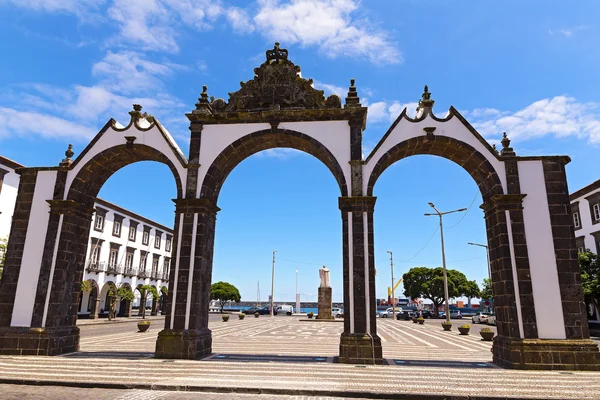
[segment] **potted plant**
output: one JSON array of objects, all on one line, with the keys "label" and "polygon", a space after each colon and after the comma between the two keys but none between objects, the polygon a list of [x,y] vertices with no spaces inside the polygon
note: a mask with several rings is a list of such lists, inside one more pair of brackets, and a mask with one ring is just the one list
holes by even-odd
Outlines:
[{"label": "potted plant", "polygon": [[307,315],[309,319],[312,319],[314,315],[314,314],[313,312],[309,312]]},{"label": "potted plant", "polygon": [[448,321],[444,321],[442,324],[442,326],[445,332],[446,331],[450,331],[452,326],[452,323]]},{"label": "potted plant", "polygon": [[222,314],[222,318],[223,322],[227,322],[229,319],[229,314]]},{"label": "potted plant", "polygon": [[259,312],[255,312],[254,314],[255,318],[259,318],[259,314],[260,316]]},{"label": "potted plant", "polygon": [[245,318],[245,314],[243,313],[239,313],[241,314],[238,314],[239,319],[242,320]]},{"label": "potted plant", "polygon": [[492,340],[495,335],[495,333],[491,328],[487,327],[480,330],[480,335],[482,336],[482,340],[485,341],[492,341]]},{"label": "potted plant", "polygon": [[152,321],[149,320],[138,321],[137,325],[139,332],[144,332],[148,330]]},{"label": "potted plant", "polygon": [[424,324],[425,319],[422,317],[418,317],[420,318],[417,318],[418,323],[420,324]]},{"label": "potted plant", "polygon": [[470,330],[470,325],[468,324],[464,324],[458,328],[461,335],[468,335]]},{"label": "potted plant", "polygon": [[414,323],[418,323],[418,318],[416,317],[412,317],[413,324]]}]

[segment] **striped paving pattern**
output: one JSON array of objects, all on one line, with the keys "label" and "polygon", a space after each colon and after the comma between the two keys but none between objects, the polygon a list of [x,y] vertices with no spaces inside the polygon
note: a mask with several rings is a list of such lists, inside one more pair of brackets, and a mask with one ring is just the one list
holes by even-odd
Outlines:
[{"label": "striped paving pattern", "polygon": [[[211,322],[209,326],[213,333],[213,356],[201,361],[179,360],[161,360],[152,358],[158,328],[142,334],[135,332],[135,325],[131,324],[131,332],[117,333],[107,332],[91,337],[88,330],[81,339],[81,352],[57,357],[0,357],[0,379],[119,384],[126,385],[146,385],[156,390],[207,388],[215,390],[259,390],[263,393],[277,394],[284,390],[303,390],[302,395],[341,395],[345,392],[366,393],[390,396],[405,393],[460,396],[478,395],[513,398],[577,399],[600,399],[600,372],[546,372],[502,370],[491,365],[490,343],[482,342],[478,335],[461,336],[456,332],[443,332],[438,322],[428,321],[423,326],[402,321],[378,320],[378,328],[388,365],[358,366],[332,363],[338,352],[339,338],[344,326],[341,322],[318,322],[279,317]],[[486,393],[480,393],[483,384]]]}]

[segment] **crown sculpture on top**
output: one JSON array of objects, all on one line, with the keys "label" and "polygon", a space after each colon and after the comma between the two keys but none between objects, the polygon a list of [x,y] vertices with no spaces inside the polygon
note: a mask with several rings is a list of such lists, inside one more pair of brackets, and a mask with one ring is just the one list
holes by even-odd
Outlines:
[{"label": "crown sculpture on top", "polygon": [[225,103],[223,99],[208,98],[207,87],[203,87],[203,91],[194,111],[193,114],[213,114],[244,111],[275,110],[299,110],[329,108],[341,108],[341,98],[336,95],[331,95],[326,99],[322,90],[313,89],[313,79],[305,79],[300,76],[300,67],[291,62],[288,58],[288,50],[278,47],[280,43],[276,42],[274,48],[266,51],[266,61],[254,70],[254,78],[246,82],[240,82],[241,88],[236,92],[229,93],[229,101]]}]

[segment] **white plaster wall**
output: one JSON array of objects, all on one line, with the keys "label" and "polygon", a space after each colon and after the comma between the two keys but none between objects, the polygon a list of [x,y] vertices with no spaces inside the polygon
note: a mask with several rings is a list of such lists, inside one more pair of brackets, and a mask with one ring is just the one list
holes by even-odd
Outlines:
[{"label": "white plaster wall", "polygon": [[9,237],[14,209],[16,201],[20,176],[14,172],[14,170],[1,164],[1,168],[9,171],[4,177],[2,187],[0,193],[0,239],[5,239]]},{"label": "white plaster wall", "polygon": [[[208,125],[204,126],[202,132],[199,159],[200,167],[198,171],[198,182],[197,197],[200,196],[201,185],[208,170],[218,155],[229,145],[239,139],[253,132],[271,129],[270,123],[256,123],[254,124],[236,124]],[[194,158],[191,154],[189,158]]]},{"label": "white plaster wall", "polygon": [[527,194],[523,201],[523,210],[524,222],[536,315],[538,335],[542,339],[566,339],[558,276],[550,218],[542,162],[538,161],[518,161],[518,168],[521,194]]},{"label": "white plaster wall", "polygon": [[[185,190],[187,174],[186,170],[176,156],[174,152],[169,146],[167,141],[156,126],[147,131],[140,131],[133,124],[130,128],[124,131],[116,131],[110,128],[106,131],[90,151],[78,163],[73,170],[69,171],[66,184],[65,199],[68,194],[71,185],[80,170],[97,154],[111,147],[126,144],[125,136],[136,136],[135,144],[143,144],[152,147],[165,155],[175,166],[180,178],[182,186]],[[176,151],[181,152],[178,147]],[[171,137],[170,141],[174,143]]]},{"label": "white plaster wall", "polygon": [[424,136],[423,127],[436,127],[434,134],[437,136],[445,136],[450,137],[468,144],[481,153],[491,164],[498,175],[505,193],[506,191],[506,175],[503,162],[498,160],[467,128],[458,118],[454,117],[445,122],[439,122],[428,116],[422,121],[418,122],[413,122],[403,119],[398,123],[394,129],[378,149],[363,169],[363,194],[366,194],[369,179],[372,172],[379,159],[388,151],[393,147],[401,142],[415,137]]},{"label": "white plaster wall", "polygon": [[57,175],[57,171],[40,171],[37,176],[31,211],[24,246],[12,318],[11,326],[29,327],[31,322],[43,252],[49,218],[50,207],[46,200],[52,199]]},{"label": "white plaster wall", "polygon": [[600,231],[600,224],[592,224],[592,216],[590,210],[590,206],[589,202],[586,198],[600,191],[600,188],[589,192],[580,197],[574,199],[571,204],[578,202],[579,206],[579,210],[581,229],[575,230],[575,237],[584,237],[585,246],[593,252],[596,253],[596,245],[594,241],[594,237],[590,233]]},{"label": "white plaster wall", "polygon": [[[310,121],[306,122],[281,122],[277,128],[297,131],[313,138],[325,146],[336,158],[344,173],[347,185],[350,191],[350,128],[347,121]],[[200,164],[198,182],[202,182],[209,168],[220,153],[229,145],[242,137],[257,131],[271,129],[270,123],[258,123],[256,124],[238,124],[206,125],[203,129],[200,150]],[[197,196],[200,195],[201,184],[199,184]]]}]

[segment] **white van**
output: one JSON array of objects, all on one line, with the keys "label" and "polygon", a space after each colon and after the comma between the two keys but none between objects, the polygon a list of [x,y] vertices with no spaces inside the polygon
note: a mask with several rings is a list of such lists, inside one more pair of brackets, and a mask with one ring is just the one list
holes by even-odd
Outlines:
[{"label": "white van", "polygon": [[291,315],[294,313],[294,309],[293,306],[289,305],[280,305],[275,308],[277,315]]}]

